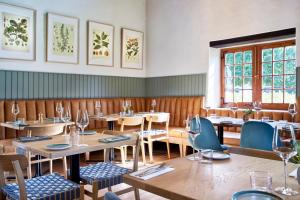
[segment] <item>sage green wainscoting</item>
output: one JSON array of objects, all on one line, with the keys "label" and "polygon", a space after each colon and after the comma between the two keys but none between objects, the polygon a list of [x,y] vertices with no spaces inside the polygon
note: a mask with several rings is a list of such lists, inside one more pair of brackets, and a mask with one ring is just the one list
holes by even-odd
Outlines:
[{"label": "sage green wainscoting", "polygon": [[145,78],[118,77],[110,76],[89,75],[69,74],[34,72],[12,71],[0,70],[0,99],[42,99],[65,98],[86,98],[109,97],[142,97],[146,96],[145,85]]},{"label": "sage green wainscoting", "polygon": [[297,85],[296,84],[297,92],[297,97],[300,97],[300,67],[297,67],[297,73],[296,77]]},{"label": "sage green wainscoting", "polygon": [[163,96],[196,96],[205,95],[206,93],[206,74],[195,74],[191,75],[187,75],[171,76],[160,77],[146,78],[146,94],[148,97]]}]

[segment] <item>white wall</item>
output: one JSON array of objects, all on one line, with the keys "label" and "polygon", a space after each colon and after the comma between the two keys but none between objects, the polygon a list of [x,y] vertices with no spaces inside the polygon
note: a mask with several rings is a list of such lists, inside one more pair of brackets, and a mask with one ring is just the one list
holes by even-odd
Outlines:
[{"label": "white wall", "polygon": [[300,64],[300,0],[146,0],[147,40],[147,77],[202,73],[208,72],[209,64],[209,41],[225,39],[278,30],[295,27],[297,28],[297,61],[299,66]]},{"label": "white wall", "polygon": [[[120,68],[120,28],[123,27],[134,29],[145,32],[145,0],[25,0],[0,0],[2,2],[26,7],[34,9],[37,11],[36,22],[37,20],[36,28],[37,32],[36,37],[36,61],[0,60],[0,69],[14,70],[31,71],[51,72],[70,73],[88,74],[107,75],[120,76],[141,77],[145,77],[145,61],[143,70],[125,69]],[[80,19],[79,44],[79,64],[75,65],[73,64],[45,63],[46,33],[46,20],[45,13],[52,12],[76,17]],[[115,26],[114,55],[114,67],[91,66],[86,64],[87,62],[87,46],[86,42],[87,38],[87,20],[93,20],[114,25]]]}]

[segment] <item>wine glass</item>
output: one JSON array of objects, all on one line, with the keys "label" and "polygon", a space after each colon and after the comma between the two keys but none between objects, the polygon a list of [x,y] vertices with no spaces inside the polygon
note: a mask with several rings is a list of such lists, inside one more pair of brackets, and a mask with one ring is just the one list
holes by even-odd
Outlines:
[{"label": "wine glass", "polygon": [[289,113],[292,117],[292,122],[294,122],[295,115],[297,114],[297,110],[296,105],[295,103],[291,103],[293,104],[289,104],[288,111]]},{"label": "wine glass", "polygon": [[208,113],[211,108],[211,107],[207,105],[203,108],[206,110],[206,115],[208,118]]},{"label": "wine glass", "polygon": [[156,100],[154,99],[152,99],[151,105],[152,109],[151,112],[155,112]]},{"label": "wine glass", "polygon": [[127,106],[127,101],[122,101],[123,114],[126,114]]},{"label": "wine glass", "polygon": [[12,105],[12,111],[11,109],[13,116],[14,114],[14,120],[16,123],[17,119],[17,115],[19,114],[20,110],[18,105],[15,101]]},{"label": "wine glass", "polygon": [[233,103],[230,108],[230,109],[233,113],[234,115],[234,119],[236,115],[236,113],[237,109],[238,111],[237,103]]},{"label": "wine glass", "polygon": [[196,158],[195,153],[195,139],[201,132],[201,123],[199,115],[196,115],[194,119],[192,119],[189,123],[188,121],[189,125],[189,128],[188,133],[190,134],[192,142],[193,154],[193,159],[191,160],[196,160],[200,158]]},{"label": "wine glass", "polygon": [[82,134],[84,133],[84,129],[88,126],[89,122],[89,118],[88,115],[87,110],[83,111],[85,110],[78,110],[77,115],[76,121],[76,125],[81,129]]},{"label": "wine glass", "polygon": [[275,188],[275,191],[281,194],[290,196],[298,194],[298,192],[288,187],[287,186],[287,180],[286,182],[287,177],[287,173],[286,166],[288,162],[289,159],[297,154],[297,141],[296,141],[294,129],[292,125],[286,125],[288,126],[282,128],[280,131],[278,127],[275,127],[275,133],[273,137],[273,141],[272,145],[273,147],[273,151],[280,157],[281,157],[284,163],[284,177],[285,175],[284,183],[284,187],[279,187]]},{"label": "wine glass", "polygon": [[102,114],[101,111],[101,105],[100,101],[96,101],[95,104],[96,113],[99,118]]},{"label": "wine glass", "polygon": [[256,112],[257,118],[258,116],[258,115],[262,108],[261,103],[262,102],[257,101],[259,102],[254,101],[253,104],[253,108]]},{"label": "wine glass", "polygon": [[56,111],[59,115],[59,119],[62,119],[63,109],[62,103],[60,102],[56,104]]},{"label": "wine glass", "polygon": [[64,114],[64,121],[66,122],[70,122],[71,120],[71,114],[70,107],[67,107],[67,109],[65,109]]}]

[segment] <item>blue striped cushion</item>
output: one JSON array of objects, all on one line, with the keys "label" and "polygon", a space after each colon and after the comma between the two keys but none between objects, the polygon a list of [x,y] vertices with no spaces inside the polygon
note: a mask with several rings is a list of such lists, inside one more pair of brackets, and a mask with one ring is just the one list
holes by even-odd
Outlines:
[{"label": "blue striped cushion", "polygon": [[[29,179],[25,181],[27,194],[27,199],[32,200],[56,200],[58,199],[67,200],[80,199],[80,186],[77,184],[72,182],[57,174],[52,174]],[[8,199],[13,200],[19,200],[19,186],[15,183],[7,184],[1,188],[3,192],[7,197]]]},{"label": "blue striped cushion", "polygon": [[147,137],[148,135],[153,136],[158,135],[165,134],[168,132],[165,130],[156,130],[154,129],[149,131],[147,130],[148,131],[143,131],[139,133],[141,135],[139,136]]},{"label": "blue striped cushion", "polygon": [[98,182],[98,188],[100,189],[107,188],[107,187],[119,184],[123,182],[123,175],[129,173],[130,171],[129,169],[121,167],[111,163],[101,162],[103,163],[98,163],[94,165],[85,166],[80,168],[80,177],[83,182],[89,184],[93,184],[94,181]]}]

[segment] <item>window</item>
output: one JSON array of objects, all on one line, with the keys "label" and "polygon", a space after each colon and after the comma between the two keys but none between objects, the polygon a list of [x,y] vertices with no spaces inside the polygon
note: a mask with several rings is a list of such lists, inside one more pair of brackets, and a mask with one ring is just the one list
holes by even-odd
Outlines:
[{"label": "window", "polygon": [[287,108],[288,103],[295,101],[296,91],[296,51],[295,40],[290,41],[278,42],[267,44],[262,44],[236,48],[224,49],[221,52],[221,69],[222,81],[221,85],[222,91],[222,104],[225,104],[235,102],[241,105],[257,101],[262,102],[263,108],[270,109],[283,109]]}]

